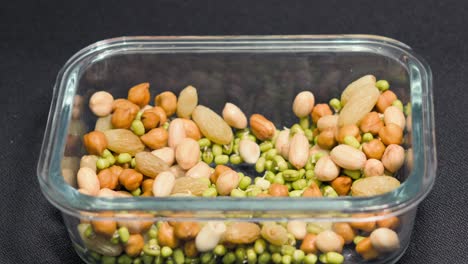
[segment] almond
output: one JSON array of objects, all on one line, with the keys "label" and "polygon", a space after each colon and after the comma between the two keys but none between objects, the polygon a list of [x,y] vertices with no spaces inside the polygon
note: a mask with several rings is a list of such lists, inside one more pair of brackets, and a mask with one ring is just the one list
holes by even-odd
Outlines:
[{"label": "almond", "polygon": [[252,132],[258,139],[263,140],[271,139],[274,136],[276,129],[273,123],[260,114],[253,114],[250,118],[250,125]]},{"label": "almond", "polygon": [[306,164],[308,160],[309,150],[309,143],[307,139],[304,135],[300,133],[296,133],[291,140],[289,152],[288,156],[289,160],[289,161],[295,168],[299,169],[303,168]]},{"label": "almond", "polygon": [[354,182],[351,188],[351,192],[352,196],[371,196],[383,194],[392,191],[400,186],[400,182],[393,177],[387,176],[375,176],[369,177],[359,179]]},{"label": "almond", "polygon": [[363,168],[366,161],[366,156],[363,152],[348,145],[341,144],[332,149],[330,153],[330,156],[334,163],[341,167],[345,169],[352,170],[358,170]]},{"label": "almond", "polygon": [[223,238],[225,242],[236,244],[247,244],[252,243],[260,237],[260,228],[257,224],[246,222],[236,222],[227,225]]},{"label": "almond", "polygon": [[353,96],[349,100],[344,106],[340,112],[339,116],[338,125],[341,126],[353,124],[358,124],[363,119],[365,115],[369,113],[375,105],[379,98],[380,94],[379,90],[373,85],[368,85],[360,88],[360,93]]},{"label": "almond", "polygon": [[191,194],[197,196],[201,196],[203,192],[207,189],[208,189],[208,185],[202,179],[196,178],[188,177],[184,177],[176,178],[175,183],[171,194]]},{"label": "almond", "polygon": [[143,151],[145,147],[139,138],[133,133],[129,130],[125,129],[112,129],[103,132],[106,137],[108,144],[107,148],[114,152],[119,153],[128,153],[132,155],[132,156],[139,152]]},{"label": "almond", "polygon": [[233,139],[233,135],[231,127],[223,120],[220,116],[210,109],[201,105],[197,105],[192,114],[193,119],[200,129],[203,135],[212,141],[218,144],[225,145],[230,143]]},{"label": "almond", "polygon": [[166,163],[166,162],[159,158],[149,152],[140,152],[135,155],[136,169],[145,175],[149,177],[154,178],[160,173],[164,171],[168,171],[169,167]]}]

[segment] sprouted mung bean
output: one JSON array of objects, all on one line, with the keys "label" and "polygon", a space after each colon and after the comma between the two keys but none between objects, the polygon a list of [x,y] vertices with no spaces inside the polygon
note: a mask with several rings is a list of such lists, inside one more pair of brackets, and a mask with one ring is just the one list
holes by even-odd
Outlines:
[{"label": "sprouted mung bean", "polygon": [[[291,108],[298,118],[292,127],[279,129],[262,114],[254,114],[248,119],[240,108],[228,102],[221,116],[207,107],[198,105],[198,94],[195,87],[190,86],[177,98],[171,93],[160,93],[156,99],[157,108],[149,105],[149,84],[145,83],[131,88],[127,99],[115,99],[106,92],[100,91],[91,96],[89,107],[100,119],[109,115],[118,127],[108,127],[97,136],[88,137],[84,144],[89,153],[96,156],[95,168],[78,180],[79,192],[97,196],[106,179],[96,176],[99,172],[109,168],[108,177],[115,177],[118,182],[108,195],[120,196],[175,196],[185,195],[205,197],[231,196],[240,199],[244,197],[258,197],[262,199],[277,196],[297,198],[319,192],[315,197],[332,198],[344,195],[378,195],[398,187],[399,181],[393,177],[403,164],[405,152],[399,145],[402,141],[402,129],[394,125],[405,125],[405,117],[411,114],[409,103],[406,107],[391,91],[389,82],[368,75],[354,82],[343,91],[341,99],[333,98],[326,104],[315,104],[315,96],[309,91],[298,93]],[[146,221],[117,222],[111,219],[80,224],[78,228],[83,241],[92,256],[104,263],[241,263],[318,263],[343,263],[346,257],[341,254],[344,238],[327,228],[311,231],[310,225],[298,241],[281,223],[250,223],[246,225],[229,221],[215,236],[202,236],[194,243],[203,225],[217,225],[209,222],[191,225],[154,223]],[[367,260],[380,257],[399,248],[397,219],[391,228],[363,228],[359,225],[353,225],[353,237],[346,237],[357,246],[357,253]],[[386,184],[388,180],[362,181],[369,177],[363,172],[366,159],[381,160],[385,166],[385,174],[371,177],[392,177],[392,187],[373,186],[364,183]],[[153,151],[168,146],[174,149],[176,163],[168,165],[155,155],[135,160],[136,153]],[[200,160],[212,167],[207,174],[197,173],[184,174],[196,165]],[[258,174],[246,175],[234,171],[239,164],[250,164]],[[128,245],[134,234],[141,234],[144,238],[144,245]],[[143,181],[152,178],[153,188],[143,187]],[[174,173],[171,166],[179,166],[183,177]],[[192,124],[184,126],[180,118],[193,119]],[[381,119],[387,107],[393,106],[392,111],[386,111],[385,124]],[[176,126],[170,126],[174,119],[181,123]],[[226,238],[223,232],[229,232],[234,237]],[[246,226],[233,233],[231,229]],[[383,154],[388,145],[393,149],[387,151]],[[130,124],[121,128],[120,124]],[[198,175],[190,180],[190,175]],[[129,214],[135,218],[139,214]],[[367,96],[366,91],[373,95]]]}]

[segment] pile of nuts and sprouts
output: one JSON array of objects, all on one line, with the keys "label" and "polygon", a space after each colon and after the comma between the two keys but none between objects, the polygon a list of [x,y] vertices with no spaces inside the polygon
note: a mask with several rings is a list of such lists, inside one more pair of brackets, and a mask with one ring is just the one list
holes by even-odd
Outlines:
[{"label": "pile of nuts and sprouts", "polygon": [[[149,82],[130,87],[127,98],[117,98],[105,91],[97,91],[89,98],[89,108],[98,117],[94,130],[84,135],[83,144],[89,154],[82,157],[76,177],[78,190],[81,194],[107,198],[186,196],[213,197],[222,196],[241,197],[306,197],[323,198],[343,196],[370,196],[383,194],[399,187],[400,181],[394,177],[405,161],[405,150],[402,146],[410,106],[404,107],[386,81],[367,74],[348,85],[339,98],[333,98],[327,103],[317,103],[311,91],[299,92],[292,103],[292,110],[299,121],[290,127],[280,128],[259,112],[247,117],[239,107],[228,102],[220,114],[198,103],[198,93],[196,87],[188,86],[177,95],[169,91],[160,92],[152,99]],[[284,263],[344,263],[345,257],[342,253],[344,246],[353,248],[364,260],[373,260],[400,248],[398,233],[400,219],[394,215],[377,221],[322,223],[309,223],[300,221],[278,222],[235,222],[231,221],[185,222],[157,222],[134,219],[152,217],[148,212],[99,212],[103,220],[82,221],[78,228],[81,238],[94,260],[103,263],[203,263]],[[248,164],[256,171],[256,175],[246,175],[235,168]],[[352,217],[365,218],[370,214],[359,214]],[[113,216],[120,219],[130,218],[124,221],[113,220]]]}]

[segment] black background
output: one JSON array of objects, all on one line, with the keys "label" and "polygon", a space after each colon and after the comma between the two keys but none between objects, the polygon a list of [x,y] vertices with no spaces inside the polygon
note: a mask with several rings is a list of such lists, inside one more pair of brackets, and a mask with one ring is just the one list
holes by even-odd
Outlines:
[{"label": "black background", "polygon": [[36,176],[36,166],[56,75],[67,59],[80,49],[98,40],[125,35],[168,35],[311,34],[377,34],[397,39],[409,45],[427,60],[432,68],[434,79],[434,95],[438,157],[438,169],[436,186],[419,208],[411,243],[408,250],[399,263],[466,263],[466,253],[468,249],[468,194],[468,183],[466,150],[468,146],[467,101],[468,34],[467,29],[468,1],[332,1],[321,2],[305,1],[127,1],[49,1],[35,2],[8,1],[0,6],[0,105],[1,109],[0,162],[0,263],[81,263],[70,244],[59,211],[49,204],[40,192]]}]

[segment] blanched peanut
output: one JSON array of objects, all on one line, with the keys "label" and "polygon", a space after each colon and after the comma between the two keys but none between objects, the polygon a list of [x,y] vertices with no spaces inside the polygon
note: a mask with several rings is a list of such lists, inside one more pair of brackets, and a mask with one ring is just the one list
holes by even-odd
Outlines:
[{"label": "blanched peanut", "polygon": [[381,161],[380,161],[376,159],[368,159],[365,164],[363,171],[364,176],[366,177],[379,176],[384,174],[384,166]]},{"label": "blanched peanut", "polygon": [[140,234],[134,234],[130,235],[128,240],[125,246],[125,250],[126,254],[132,257],[134,257],[138,256],[141,252],[144,246],[144,239],[142,235]]},{"label": "blanched peanut", "polygon": [[198,251],[203,252],[213,250],[221,239],[223,235],[226,230],[226,225],[222,222],[209,222],[205,224],[196,237],[195,242],[196,247]]},{"label": "blanched peanut", "polygon": [[279,132],[275,143],[275,148],[280,155],[287,159],[288,159],[290,144],[290,131],[287,129],[286,129]]},{"label": "blanched peanut", "polygon": [[318,234],[316,238],[315,244],[317,249],[322,252],[324,253],[331,252],[336,252],[340,253],[342,251],[344,243],[344,239],[340,236],[334,232],[329,230],[327,230]]},{"label": "blanched peanut", "polygon": [[334,163],[342,168],[350,170],[359,170],[363,168],[365,164],[366,160],[366,155],[361,151],[353,147],[344,144],[340,144],[332,149],[330,153],[330,156]]},{"label": "blanched peanut", "polygon": [[335,178],[339,176],[340,169],[331,158],[330,156],[323,156],[318,160],[314,169],[314,172],[317,179],[321,181],[331,181],[335,179]]},{"label": "blanched peanut", "polygon": [[239,153],[242,158],[246,163],[251,164],[255,164],[259,158],[261,153],[258,144],[248,139],[241,139],[239,143]]},{"label": "blanched peanut", "polygon": [[375,248],[374,249],[371,243],[370,238],[366,238],[362,240],[356,245],[356,252],[361,255],[362,258],[366,260],[371,260],[377,258],[379,255]]},{"label": "blanched peanut", "polygon": [[298,93],[295,98],[293,102],[292,108],[295,115],[300,118],[308,116],[311,113],[315,103],[315,98],[313,94],[309,91],[303,91],[299,93]]},{"label": "blanched peanut", "polygon": [[400,244],[398,236],[395,231],[392,230],[387,228],[378,228],[372,232],[370,236],[370,240],[372,245],[377,251],[382,252],[391,252],[397,250],[400,246]]},{"label": "blanched peanut", "polygon": [[158,149],[151,152],[151,153],[165,162],[168,166],[172,166],[175,161],[175,153],[173,149],[169,147],[164,147],[159,149]]},{"label": "blanched peanut", "polygon": [[388,106],[384,113],[384,121],[386,125],[392,123],[397,125],[403,129],[404,131],[406,122],[405,117],[402,111],[402,110],[395,106]]},{"label": "blanched peanut", "polygon": [[287,229],[289,233],[293,234],[294,237],[299,240],[303,240],[307,233],[306,226],[307,226],[306,222],[300,221],[289,221],[287,225]]},{"label": "blanched peanut", "polygon": [[100,184],[97,176],[95,171],[89,168],[85,167],[81,168],[80,168],[77,174],[77,180],[78,186],[80,189],[84,189],[89,195],[93,195],[94,196],[98,194],[100,188]]},{"label": "blanched peanut", "polygon": [[174,165],[170,167],[169,171],[173,173],[176,179],[182,177],[184,177],[186,172],[187,171],[183,169],[178,165]]},{"label": "blanched peanut", "polygon": [[350,177],[344,176],[338,176],[340,177],[335,178],[330,184],[335,191],[336,191],[338,195],[343,196],[348,194],[350,190],[352,184],[352,180]]},{"label": "blanched peanut", "polygon": [[232,169],[228,167],[223,165],[217,165],[215,168],[214,172],[210,175],[210,180],[214,185],[216,182],[220,175],[226,171],[230,170]]},{"label": "blanched peanut", "polygon": [[175,184],[175,177],[171,172],[167,171],[159,173],[159,174],[155,179],[153,183],[153,186],[152,191],[154,196],[157,197],[162,197],[170,195]]},{"label": "blanched peanut", "polygon": [[353,240],[356,235],[354,231],[351,226],[347,223],[334,223],[332,229],[335,233],[341,236],[344,240],[345,244],[349,244],[353,242]]},{"label": "blanched peanut", "polygon": [[320,118],[317,123],[317,129],[318,127],[319,131],[323,131],[327,129],[337,129],[338,127],[338,120],[339,116],[337,115],[327,115]]},{"label": "blanched peanut", "polygon": [[173,120],[170,123],[168,130],[168,143],[169,147],[174,148],[186,137],[186,135],[184,126],[184,122],[181,118],[177,118]]},{"label": "blanched peanut", "polygon": [[119,181],[127,190],[132,191],[136,190],[141,184],[143,180],[143,175],[135,170],[133,169],[124,169],[119,176]]},{"label": "blanched peanut", "polygon": [[225,171],[219,175],[218,179],[216,181],[216,188],[220,196],[221,195],[229,195],[232,190],[236,188],[237,188],[239,181],[239,177],[237,173],[233,170],[229,169],[230,170]]},{"label": "blanched peanut", "polygon": [[381,141],[377,139],[374,139],[369,142],[364,143],[362,146],[363,151],[366,155],[367,158],[371,159],[375,159],[380,160],[385,150],[385,146]]},{"label": "blanched peanut", "polygon": [[209,179],[210,175],[212,174],[213,170],[209,165],[202,161],[199,161],[198,163],[189,170],[186,172],[185,176],[191,177],[194,178],[205,178]]},{"label": "blanched peanut", "polygon": [[92,95],[89,101],[89,106],[92,112],[96,115],[100,117],[106,116],[110,114],[112,110],[112,104],[114,100],[113,96],[109,93],[104,91],[98,91]]},{"label": "blanched peanut", "polygon": [[391,145],[388,145],[382,157],[382,163],[385,168],[389,171],[393,173],[400,169],[403,165],[405,156],[403,147],[399,145],[393,144],[389,144]]},{"label": "blanched peanut", "polygon": [[178,239],[177,238],[174,233],[174,228],[171,226],[166,222],[165,222],[159,227],[157,236],[158,242],[161,246],[167,246],[173,249],[177,247],[179,243]]},{"label": "blanched peanut", "polygon": [[247,119],[245,115],[240,108],[235,105],[231,103],[226,103],[222,113],[223,119],[232,127],[238,129],[243,129],[247,127]]},{"label": "blanched peanut", "polygon": [[96,163],[99,158],[98,156],[94,155],[86,155],[82,157],[80,161],[80,168],[86,167],[91,169],[91,170],[95,171],[97,170]]},{"label": "blanched peanut", "polygon": [[191,138],[195,140],[199,140],[202,137],[201,132],[199,128],[194,121],[187,119],[182,119],[184,123],[184,128],[186,136],[186,137]]},{"label": "blanched peanut", "polygon": [[315,234],[311,233],[307,233],[302,242],[300,248],[300,250],[304,251],[304,253],[309,254],[309,253],[316,254],[317,252],[316,244],[316,240],[317,236]]},{"label": "blanched peanut", "polygon": [[148,104],[150,100],[149,83],[142,83],[137,85],[136,85],[129,89],[128,94],[128,100],[137,105],[141,107],[142,107]]},{"label": "blanched peanut", "polygon": [[270,185],[268,192],[271,196],[280,197],[287,197],[289,194],[287,186],[278,183],[274,183]]},{"label": "blanched peanut", "polygon": [[190,138],[184,138],[177,146],[175,152],[175,157],[178,164],[180,166],[184,169],[188,170],[189,169],[196,165],[199,160],[200,154],[200,150],[198,142]]}]

